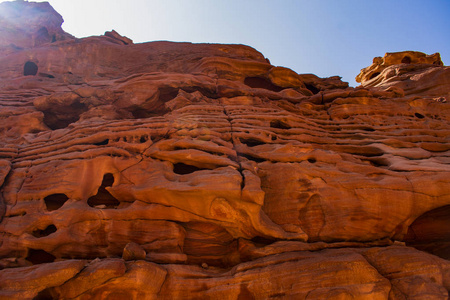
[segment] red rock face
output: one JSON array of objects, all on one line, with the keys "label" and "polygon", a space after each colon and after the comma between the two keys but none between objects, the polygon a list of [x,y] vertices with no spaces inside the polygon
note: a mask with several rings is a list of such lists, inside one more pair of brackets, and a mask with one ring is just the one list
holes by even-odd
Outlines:
[{"label": "red rock face", "polygon": [[[337,77],[321,78],[311,74],[299,75],[289,69],[271,66],[261,53],[247,46],[158,42],[137,44],[113,31],[99,37],[76,39],[60,30],[62,19],[48,4],[16,2],[0,4],[2,17],[21,6],[28,24],[3,17],[2,22],[23,35],[1,33],[0,71],[0,219],[0,296],[6,299],[68,299],[154,299],[447,299],[450,288],[450,238],[449,97],[448,67],[443,67],[438,55],[428,56],[415,52],[389,54],[360,73],[361,87],[351,88]],[[34,29],[44,27],[57,38],[33,43]]]}]

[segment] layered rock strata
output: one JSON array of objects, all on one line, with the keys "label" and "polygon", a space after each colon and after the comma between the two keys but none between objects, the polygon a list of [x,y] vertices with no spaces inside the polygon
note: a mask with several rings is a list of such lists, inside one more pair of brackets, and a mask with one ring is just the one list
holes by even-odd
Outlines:
[{"label": "layered rock strata", "polygon": [[[449,68],[444,66],[438,54],[430,56],[416,52],[390,53],[357,75],[363,85],[353,89],[338,77],[320,78],[311,74],[300,75],[289,69],[272,66],[262,54],[247,46],[158,42],[136,44],[112,30],[103,36],[77,39],[61,30],[62,18],[47,4],[18,1],[1,3],[0,84],[0,198],[0,298],[9,299],[199,299],[447,299],[450,288],[450,143]],[[52,39],[33,38],[46,30]]]}]

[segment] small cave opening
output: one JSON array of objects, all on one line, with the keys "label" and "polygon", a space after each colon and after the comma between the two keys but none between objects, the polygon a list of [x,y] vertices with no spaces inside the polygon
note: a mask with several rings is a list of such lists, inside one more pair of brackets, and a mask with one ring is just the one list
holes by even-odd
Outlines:
[{"label": "small cave opening", "polygon": [[58,299],[57,297],[53,296],[50,290],[50,287],[39,292],[33,299],[34,300],[54,300]]},{"label": "small cave opening", "polygon": [[61,193],[56,193],[58,194],[53,194],[45,197],[44,200],[46,207],[48,211],[53,211],[58,209],[62,207],[67,200],[69,199],[66,195]]},{"label": "small cave opening", "polygon": [[270,127],[280,129],[291,129],[291,126],[286,122],[282,120],[275,119],[270,121]]},{"label": "small cave opening", "polygon": [[256,245],[260,247],[266,246],[274,243],[276,240],[259,236],[257,236],[251,239],[251,241]]},{"label": "small cave opening", "polygon": [[315,86],[311,84],[304,83],[305,87],[314,94],[318,94],[320,91],[320,89],[319,89]]},{"label": "small cave opening", "polygon": [[162,115],[167,111],[165,109],[156,111],[143,108],[139,107],[136,107],[130,111],[134,118],[137,119],[144,119]]},{"label": "small cave opening", "polygon": [[178,95],[179,89],[177,88],[169,87],[159,88],[159,100],[165,102],[167,102],[177,97]]},{"label": "small cave opening", "polygon": [[51,41],[51,37],[46,27],[41,27],[34,35],[34,45],[37,46],[47,43]]},{"label": "small cave opening", "polygon": [[389,160],[385,158],[379,157],[373,157],[375,158],[362,159],[362,161],[366,161],[371,165],[375,167],[389,167],[391,164]]},{"label": "small cave opening", "polygon": [[380,76],[380,72],[376,72],[372,74],[369,79],[370,80],[378,76],[379,74]]},{"label": "small cave opening", "polygon": [[39,230],[34,230],[32,233],[33,236],[37,238],[49,236],[51,234],[57,231],[57,229],[55,225],[52,224],[46,227],[46,228],[42,230],[38,229]]},{"label": "small cave opening", "polygon": [[108,145],[109,141],[109,139],[105,139],[105,140],[95,143],[94,144],[94,145],[99,146]]},{"label": "small cave opening", "polygon": [[205,170],[209,170],[208,169],[196,167],[196,166],[186,164],[182,163],[175,163],[173,166],[173,172],[176,174],[180,175],[184,175],[193,173],[197,171]]},{"label": "small cave opening", "polygon": [[411,64],[411,58],[408,56],[406,56],[402,58],[401,63],[406,64]]},{"label": "small cave opening", "polygon": [[148,141],[149,140],[148,136],[141,136],[139,140],[140,143],[144,143]]},{"label": "small cave opening", "polygon": [[415,113],[414,116],[420,119],[426,118],[425,117],[425,116],[419,113]]},{"label": "small cave opening", "polygon": [[117,208],[121,202],[115,198],[106,188],[112,186],[114,182],[114,177],[112,173],[108,173],[103,176],[103,179],[101,185],[98,189],[97,194],[89,198],[87,202],[90,207],[103,208]]},{"label": "small cave opening", "polygon": [[308,158],[307,161],[312,164],[316,163],[318,161],[314,158]]},{"label": "small cave opening", "polygon": [[28,61],[24,64],[23,75],[26,76],[35,76],[38,72],[38,67],[36,63],[29,61]]},{"label": "small cave opening", "polygon": [[66,106],[56,106],[51,109],[43,111],[44,115],[44,122],[49,128],[53,130],[65,128],[70,124],[79,121],[80,115],[88,110],[88,108],[86,104],[78,102],[75,102],[70,105]]},{"label": "small cave opening", "polygon": [[39,264],[55,262],[56,257],[49,253],[43,250],[39,249],[29,249],[28,254],[26,258],[26,260],[30,262],[34,265]]},{"label": "small cave opening", "polygon": [[246,77],[243,83],[252,88],[260,88],[276,92],[279,92],[285,88],[283,88],[274,84],[269,80],[265,78],[261,77]]},{"label": "small cave opening", "polygon": [[248,146],[249,147],[253,147],[266,144],[266,143],[258,139],[254,138],[239,138],[240,142]]},{"label": "small cave opening", "polygon": [[413,247],[419,250],[427,252],[448,260],[450,259],[450,205],[446,205],[429,211],[418,217],[409,227],[406,235],[403,240],[407,246]]}]

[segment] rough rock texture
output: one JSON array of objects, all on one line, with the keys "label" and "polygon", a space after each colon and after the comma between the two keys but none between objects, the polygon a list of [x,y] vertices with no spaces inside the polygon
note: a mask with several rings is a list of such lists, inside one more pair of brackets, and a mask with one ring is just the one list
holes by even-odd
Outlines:
[{"label": "rough rock texture", "polygon": [[412,95],[424,97],[435,97],[441,101],[450,99],[450,68],[442,68],[443,64],[439,52],[429,56],[421,52],[407,51],[395,53],[386,53],[383,58],[379,57],[374,58],[372,65],[361,70],[360,74],[356,77],[356,81],[361,83],[363,87],[378,87],[383,89],[387,89],[391,87],[401,88],[405,95]]},{"label": "rough rock texture", "polygon": [[[429,56],[415,52],[388,54],[360,73],[361,87],[351,88],[338,77],[320,78],[311,74],[298,75],[290,69],[272,66],[261,53],[247,46],[158,42],[137,44],[113,31],[99,37],[76,39],[60,30],[62,19],[48,4],[17,1],[0,4],[0,117],[0,268],[0,299],[447,299],[450,286],[450,143],[449,68],[442,65],[439,55]],[[45,28],[57,38],[32,40],[36,28]]]}]

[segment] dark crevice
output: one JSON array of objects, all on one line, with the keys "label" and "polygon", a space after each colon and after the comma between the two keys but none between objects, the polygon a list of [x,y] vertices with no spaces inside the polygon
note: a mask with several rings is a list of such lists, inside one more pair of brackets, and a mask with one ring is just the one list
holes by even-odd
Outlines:
[{"label": "dark crevice", "polygon": [[79,120],[81,114],[87,111],[88,107],[83,103],[75,102],[70,105],[66,106],[56,106],[51,109],[43,111],[44,115],[44,122],[50,129],[54,130],[58,129],[65,128],[70,124],[75,122]]},{"label": "dark crevice", "polygon": [[275,240],[266,238],[258,236],[253,238],[250,240],[258,246],[266,246],[271,244],[277,241]]},{"label": "dark crevice", "polygon": [[274,120],[270,121],[270,127],[280,129],[291,129],[291,126],[286,122],[282,120]]},{"label": "dark crevice", "polygon": [[87,202],[90,207],[105,208],[117,208],[121,202],[115,198],[106,188],[112,186],[114,182],[114,177],[110,172],[104,175],[101,186],[100,186],[96,195],[89,198]]},{"label": "dark crevice", "polygon": [[184,87],[180,89],[187,93],[191,93],[198,92],[207,97],[213,99],[218,99],[219,97],[216,90],[212,91],[202,87],[196,86],[194,86],[190,87]]},{"label": "dark crevice", "polygon": [[166,88],[160,88],[159,91],[159,100],[165,102],[167,102],[177,97],[179,90],[178,88],[168,87],[164,87]]},{"label": "dark crevice", "polygon": [[33,299],[34,300],[54,300],[58,299],[57,297],[53,296],[50,290],[50,287],[39,292]]},{"label": "dark crevice", "polygon": [[260,140],[253,138],[239,138],[240,142],[248,146],[249,147],[253,147],[266,144],[266,143]]},{"label": "dark crevice", "polygon": [[173,172],[176,174],[180,175],[184,175],[193,173],[197,171],[206,170],[210,170],[208,169],[200,168],[192,165],[188,165],[183,163],[177,163],[173,165]]},{"label": "dark crevice", "polygon": [[343,150],[348,153],[353,155],[357,155],[367,157],[376,157],[381,156],[385,154],[384,151],[378,148],[374,147],[355,147],[352,149],[348,149],[348,151]]},{"label": "dark crevice", "polygon": [[305,83],[305,87],[314,94],[316,94],[320,92],[320,90],[315,86],[314,85]]},{"label": "dark crevice", "polygon": [[438,256],[445,259],[450,260],[450,205],[446,205],[427,212],[418,217],[409,227],[406,235],[403,240],[407,245],[415,248]]},{"label": "dark crevice", "polygon": [[386,167],[390,166],[390,161],[384,158],[370,158],[362,161],[368,161],[372,166],[379,167]]},{"label": "dark crevice", "polygon": [[106,139],[100,142],[95,143],[93,144],[97,146],[108,145],[109,141],[109,139]]},{"label": "dark crevice", "polygon": [[261,77],[246,77],[243,83],[252,88],[260,88],[265,89],[276,92],[279,92],[285,88],[283,88],[274,84],[269,80],[265,78]]},{"label": "dark crevice", "polygon": [[29,61],[25,63],[23,73],[24,76],[34,76],[36,75],[38,71],[38,67],[36,63]]},{"label": "dark crevice", "polygon": [[376,72],[374,73],[370,76],[369,80],[374,78],[378,76],[379,74],[380,76],[380,72]]},{"label": "dark crevice", "polygon": [[52,39],[52,38],[49,34],[48,30],[46,27],[42,27],[35,33],[34,38],[34,42],[35,46],[38,46],[51,41]]},{"label": "dark crevice", "polygon": [[401,61],[401,63],[408,64],[412,63],[411,62],[411,58],[409,56],[405,56]]},{"label": "dark crevice", "polygon": [[364,128],[361,129],[368,132],[374,132],[375,130],[375,129],[368,127]]},{"label": "dark crevice", "polygon": [[39,249],[29,249],[26,259],[34,265],[38,264],[49,263],[54,262],[54,261],[56,257],[49,253],[43,250]]},{"label": "dark crevice", "polygon": [[67,200],[69,199],[65,194],[59,193],[57,194],[53,194],[46,197],[44,199],[45,204],[48,211],[53,211],[58,209],[62,207]]},{"label": "dark crevice", "polygon": [[38,229],[38,230],[33,231],[32,235],[37,238],[49,236],[51,234],[57,231],[57,230],[56,226],[52,224],[52,225],[47,226],[45,229],[41,230]]},{"label": "dark crevice", "polygon": [[313,163],[312,164],[317,162],[318,161],[314,158],[309,158],[307,159],[309,163]]},{"label": "dark crevice", "polygon": [[50,74],[44,73],[42,73],[40,71],[39,76],[53,79],[54,78],[56,77]]},{"label": "dark crevice", "polygon": [[426,118],[425,117],[425,116],[419,113],[415,113],[414,116],[420,119]]},{"label": "dark crevice", "polygon": [[254,156],[249,154],[237,153],[239,157],[240,156],[246,158],[246,159],[254,161],[258,163],[261,163],[266,161],[267,160],[262,158],[256,157]]},{"label": "dark crevice", "polygon": [[131,112],[134,118],[137,119],[142,119],[149,118],[162,115],[167,111],[161,112],[157,112],[152,110],[148,110],[140,107],[135,107],[135,108],[131,110]]}]

